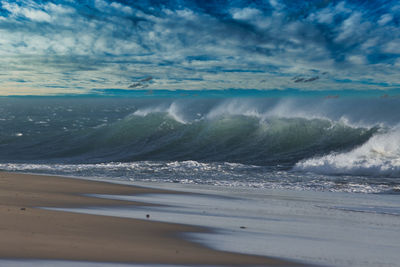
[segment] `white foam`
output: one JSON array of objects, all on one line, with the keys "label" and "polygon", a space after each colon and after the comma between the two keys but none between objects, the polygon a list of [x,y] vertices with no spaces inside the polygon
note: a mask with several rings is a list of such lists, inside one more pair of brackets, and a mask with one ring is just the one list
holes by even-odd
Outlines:
[{"label": "white foam", "polygon": [[342,153],[332,153],[328,155],[316,158],[308,159],[297,163],[294,169],[326,174],[344,174],[384,176],[396,177],[400,176],[400,128],[396,127],[390,131],[376,134],[363,145],[348,152]]},{"label": "white foam", "polygon": [[[143,181],[172,183],[213,185],[217,187],[282,189],[302,191],[306,190],[321,191],[344,192],[371,193],[392,192],[398,191],[398,183],[388,183],[382,180],[391,178],[379,178],[381,181],[371,183],[370,178],[351,177],[339,176],[339,177],[314,174],[285,171],[272,171],[262,166],[246,165],[238,163],[206,163],[188,160],[190,161],[177,161],[163,162],[151,161],[129,162],[114,162],[94,164],[43,164],[21,163],[0,163],[0,169],[8,171],[17,171],[77,177],[90,177],[98,179],[109,179],[117,181]],[[337,178],[347,180],[346,183],[337,183]]]}]

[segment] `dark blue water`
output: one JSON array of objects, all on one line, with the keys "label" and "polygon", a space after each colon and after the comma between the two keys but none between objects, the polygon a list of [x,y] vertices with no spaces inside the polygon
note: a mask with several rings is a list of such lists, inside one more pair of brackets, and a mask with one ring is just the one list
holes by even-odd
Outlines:
[{"label": "dark blue water", "polygon": [[400,131],[398,127],[400,120],[400,98],[359,97],[325,98],[320,96],[283,98],[251,97],[180,97],[177,92],[177,97],[100,97],[79,97],[0,98],[0,168],[8,170],[63,174],[78,176],[95,176],[123,179],[246,186],[341,191],[397,193],[400,189]]}]

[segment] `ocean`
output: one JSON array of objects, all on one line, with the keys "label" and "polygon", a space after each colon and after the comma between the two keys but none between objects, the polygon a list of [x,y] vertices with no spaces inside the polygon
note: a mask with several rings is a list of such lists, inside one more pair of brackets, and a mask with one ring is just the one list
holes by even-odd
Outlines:
[{"label": "ocean", "polygon": [[139,97],[0,97],[0,170],[86,177],[101,177],[109,179],[144,182],[153,182],[278,189],[385,194],[400,194],[400,97],[350,96],[341,97],[305,96],[275,97],[204,95],[187,97],[183,94],[172,94],[165,96],[144,95]]}]

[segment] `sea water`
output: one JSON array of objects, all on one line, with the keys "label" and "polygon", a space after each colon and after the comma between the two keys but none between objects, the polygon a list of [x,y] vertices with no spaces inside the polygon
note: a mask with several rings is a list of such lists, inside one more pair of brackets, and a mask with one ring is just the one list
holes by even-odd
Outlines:
[{"label": "sea water", "polygon": [[217,185],[233,187],[240,186],[261,188],[392,194],[398,194],[400,190],[400,98],[358,97],[348,97],[336,99],[317,97],[268,98],[264,97],[203,97],[193,98],[166,97],[162,98],[79,97],[0,98],[0,169],[6,170],[78,176],[89,176],[136,181],[147,181]]}]

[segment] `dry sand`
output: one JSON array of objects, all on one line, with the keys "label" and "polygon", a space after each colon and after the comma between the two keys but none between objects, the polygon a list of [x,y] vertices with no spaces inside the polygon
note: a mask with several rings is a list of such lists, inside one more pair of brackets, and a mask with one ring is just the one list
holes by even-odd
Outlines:
[{"label": "dry sand", "polygon": [[85,196],[82,194],[121,194],[130,195],[142,193],[175,193],[173,192],[100,182],[68,178],[0,172],[0,258],[7,259],[52,259],[105,262],[157,263],[170,264],[254,265],[271,265],[292,266],[296,264],[271,258],[217,251],[191,242],[179,237],[182,233],[191,232],[202,232],[207,230],[201,228],[184,225],[155,222],[145,218],[142,220],[65,212],[45,210],[34,207],[63,207],[141,205],[149,205],[144,203],[135,203],[116,200],[103,199]]}]

